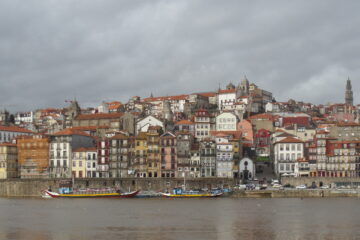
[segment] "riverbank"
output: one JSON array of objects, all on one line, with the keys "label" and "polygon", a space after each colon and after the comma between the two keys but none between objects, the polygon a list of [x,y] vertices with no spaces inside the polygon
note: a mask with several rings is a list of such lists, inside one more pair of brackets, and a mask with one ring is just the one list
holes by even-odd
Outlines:
[{"label": "riverbank", "polygon": [[[74,185],[75,188],[92,188],[119,187],[124,191],[140,190],[144,192],[155,192],[168,190],[168,191],[175,187],[180,187],[184,184],[184,180],[182,178],[170,179],[137,179],[129,178],[127,179],[76,179]],[[239,198],[310,198],[333,197],[360,197],[360,190],[350,189],[289,189],[281,190],[273,189],[269,190],[254,190],[248,191],[242,190],[238,190],[231,193],[226,193],[224,197]],[[41,195],[41,191],[49,188],[49,187],[56,191],[59,185],[59,182],[65,179],[11,179],[7,180],[0,180],[0,197],[38,197]],[[236,185],[236,180],[232,179],[212,178],[203,178],[201,179],[192,179],[186,180],[186,185],[187,189],[196,189],[231,188]]]},{"label": "riverbank", "polygon": [[324,198],[345,197],[353,197],[360,198],[360,190],[346,189],[289,189],[284,190],[268,190],[240,191],[236,191],[231,194],[231,198]]}]

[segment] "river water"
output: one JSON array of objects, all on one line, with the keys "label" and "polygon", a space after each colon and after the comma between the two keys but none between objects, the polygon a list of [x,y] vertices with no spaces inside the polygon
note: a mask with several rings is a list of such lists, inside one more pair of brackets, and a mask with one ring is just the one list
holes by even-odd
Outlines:
[{"label": "river water", "polygon": [[0,203],[0,239],[22,239],[31,240],[54,239],[62,240],[103,239],[142,239],[146,240],[223,239],[227,240],[242,239],[360,239],[360,200],[355,198],[303,199],[233,199],[229,198],[209,199],[37,199],[1,198]]}]

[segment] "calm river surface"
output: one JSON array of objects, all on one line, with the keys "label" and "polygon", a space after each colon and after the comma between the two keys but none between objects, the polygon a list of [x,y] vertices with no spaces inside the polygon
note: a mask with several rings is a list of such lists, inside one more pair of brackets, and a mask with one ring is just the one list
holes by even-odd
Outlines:
[{"label": "calm river surface", "polygon": [[0,198],[0,239],[24,239],[31,240],[54,239],[64,240],[71,239],[77,240],[86,239],[145,239],[149,240],[186,239],[223,239],[227,240],[240,239],[360,239],[360,200],[355,198],[339,199],[236,199],[225,198],[213,199],[38,199]]}]

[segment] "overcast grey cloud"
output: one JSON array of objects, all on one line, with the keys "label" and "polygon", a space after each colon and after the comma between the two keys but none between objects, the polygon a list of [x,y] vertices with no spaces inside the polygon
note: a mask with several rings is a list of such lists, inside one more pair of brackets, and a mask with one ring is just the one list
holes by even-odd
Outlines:
[{"label": "overcast grey cloud", "polygon": [[44,107],[63,107],[65,99],[77,98],[82,106],[95,106],[103,100],[119,100],[125,102],[132,96],[148,97],[152,93],[157,96],[216,90],[220,83],[223,88],[229,82],[238,83],[245,73],[251,82],[274,93],[277,100],[293,99],[316,103],[343,102],[345,83],[348,76],[352,79],[355,101],[359,104],[360,72],[359,63],[360,29],[359,1],[249,1],[185,0],[173,1],[65,0],[31,0],[27,1],[5,0],[0,2],[0,107],[14,110],[26,110]]}]

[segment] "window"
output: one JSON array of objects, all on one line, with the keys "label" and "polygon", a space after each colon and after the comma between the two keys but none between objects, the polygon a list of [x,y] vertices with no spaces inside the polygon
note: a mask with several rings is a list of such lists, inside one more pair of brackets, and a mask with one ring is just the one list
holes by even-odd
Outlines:
[{"label": "window", "polygon": [[76,161],[73,161],[73,167],[76,167]]}]

